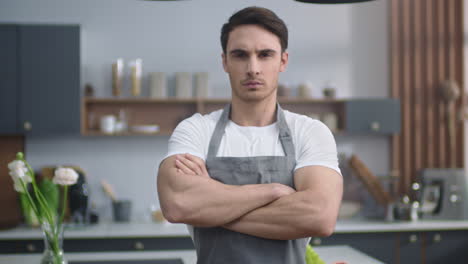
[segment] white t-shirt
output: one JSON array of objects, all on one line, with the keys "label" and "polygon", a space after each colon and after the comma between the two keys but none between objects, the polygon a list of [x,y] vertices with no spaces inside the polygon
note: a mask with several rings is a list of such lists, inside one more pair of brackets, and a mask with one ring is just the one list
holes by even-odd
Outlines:
[{"label": "white t-shirt", "polygon": [[[295,147],[296,163],[295,170],[305,166],[316,165],[324,166],[333,169],[341,174],[338,164],[336,144],[333,135],[327,126],[320,121],[306,116],[283,110],[285,118],[292,135],[292,140]],[[279,137],[279,130],[276,122],[270,125],[262,127],[240,126],[229,120],[221,140],[217,156],[228,157],[277,156],[284,156],[284,152]],[[166,157],[178,154],[188,153],[196,156],[206,161],[210,140],[216,125],[222,113],[222,109],[206,115],[202,115],[198,113],[184,120],[177,126],[169,140],[168,153]]]},{"label": "white t-shirt", "polygon": [[[295,147],[296,163],[295,170],[305,166],[316,165],[324,166],[333,169],[341,174],[338,163],[336,144],[333,136],[329,128],[320,121],[306,116],[283,110],[285,118],[292,135],[292,140]],[[226,157],[275,156],[284,156],[284,152],[279,137],[279,130],[276,122],[270,125],[262,127],[258,127],[240,126],[229,120],[220,143],[217,156]],[[216,125],[222,113],[222,109],[206,115],[202,115],[198,113],[184,120],[177,126],[169,140],[168,153],[165,158],[174,155],[188,153],[196,156],[206,161],[210,141]],[[193,226],[187,224],[187,228],[193,240],[194,236]]]}]

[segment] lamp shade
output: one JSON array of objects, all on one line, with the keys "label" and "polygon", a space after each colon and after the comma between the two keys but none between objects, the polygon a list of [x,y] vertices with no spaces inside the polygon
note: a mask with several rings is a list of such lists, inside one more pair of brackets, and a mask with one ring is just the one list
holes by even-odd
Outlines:
[{"label": "lamp shade", "polygon": [[344,4],[357,3],[361,2],[374,1],[372,0],[294,0],[296,1],[305,3],[318,4]]}]

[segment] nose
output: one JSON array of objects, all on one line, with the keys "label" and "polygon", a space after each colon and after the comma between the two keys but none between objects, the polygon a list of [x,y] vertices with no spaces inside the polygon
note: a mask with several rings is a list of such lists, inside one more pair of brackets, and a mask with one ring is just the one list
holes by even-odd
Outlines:
[{"label": "nose", "polygon": [[256,76],[260,74],[260,66],[256,57],[254,57],[249,59],[247,67],[247,73],[249,76],[250,77]]}]

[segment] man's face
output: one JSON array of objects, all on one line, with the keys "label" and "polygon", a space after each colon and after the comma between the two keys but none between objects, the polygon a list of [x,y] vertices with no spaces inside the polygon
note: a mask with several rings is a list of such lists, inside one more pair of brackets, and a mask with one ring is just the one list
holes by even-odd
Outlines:
[{"label": "man's face", "polygon": [[224,71],[229,74],[232,91],[232,96],[246,102],[259,101],[272,97],[276,98],[276,93],[279,73],[285,70],[289,55],[285,52],[281,53],[281,46],[279,38],[274,34],[256,25],[243,25],[237,27],[230,33],[226,49],[226,54],[222,54]]}]

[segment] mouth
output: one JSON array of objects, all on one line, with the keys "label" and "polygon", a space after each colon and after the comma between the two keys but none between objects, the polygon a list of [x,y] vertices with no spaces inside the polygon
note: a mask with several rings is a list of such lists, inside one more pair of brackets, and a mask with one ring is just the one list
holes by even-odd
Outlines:
[{"label": "mouth", "polygon": [[243,82],[243,86],[248,88],[251,89],[257,88],[263,85],[263,83],[259,81],[252,80],[250,81]]}]

